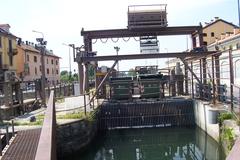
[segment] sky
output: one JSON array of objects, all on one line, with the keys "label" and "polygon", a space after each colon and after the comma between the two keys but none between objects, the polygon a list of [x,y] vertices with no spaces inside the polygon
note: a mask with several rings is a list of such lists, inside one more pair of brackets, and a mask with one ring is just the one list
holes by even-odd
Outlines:
[{"label": "sky", "polygon": [[[31,31],[34,30],[42,32],[48,43],[46,48],[53,50],[54,54],[61,57],[60,64],[60,70],[69,70],[69,47],[62,44],[75,44],[75,46],[81,46],[83,43],[83,39],[80,34],[82,28],[86,30],[117,29],[127,27],[127,10],[129,5],[148,4],[167,4],[167,12],[168,26],[176,26],[199,25],[200,22],[210,22],[215,16],[238,25],[238,19],[237,0],[1,0],[0,19],[0,24],[8,23],[11,27],[10,31],[15,35],[22,38],[25,41],[30,41],[36,43],[36,38],[42,35]],[[139,43],[132,38],[127,43],[120,39],[117,43],[110,42],[111,40],[104,44],[99,41],[93,45],[93,51],[97,51],[97,55],[115,55],[116,53],[113,46],[119,46],[120,48],[119,54],[125,54],[140,53]],[[165,36],[163,37],[158,37],[160,49],[160,52],[166,52],[183,51],[191,47],[191,41],[188,36]],[[166,59],[157,59],[155,60],[141,60],[121,61],[119,62],[120,70],[128,70],[138,65],[158,65],[162,68],[165,64]],[[70,61],[71,59],[72,72],[77,71],[77,64],[73,61],[71,52]],[[111,66],[113,62],[102,62],[98,65],[104,65]]]}]

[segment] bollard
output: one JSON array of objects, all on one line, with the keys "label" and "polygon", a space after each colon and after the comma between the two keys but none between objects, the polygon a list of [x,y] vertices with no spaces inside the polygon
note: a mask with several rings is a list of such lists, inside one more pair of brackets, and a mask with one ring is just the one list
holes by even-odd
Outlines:
[{"label": "bollard", "polygon": [[6,144],[9,145],[9,137],[8,124],[6,127]]},{"label": "bollard", "polygon": [[14,120],[12,120],[12,136],[15,136],[14,125]]}]

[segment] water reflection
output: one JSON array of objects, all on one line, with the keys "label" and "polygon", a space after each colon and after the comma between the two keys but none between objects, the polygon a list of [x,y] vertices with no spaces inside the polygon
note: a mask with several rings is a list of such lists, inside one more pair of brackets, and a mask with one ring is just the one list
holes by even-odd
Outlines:
[{"label": "water reflection", "polygon": [[78,160],[76,159],[87,160],[160,160],[202,160],[206,159],[211,160],[221,160],[225,159],[225,158],[218,144],[201,130],[198,128],[148,128],[144,129],[135,129],[113,130],[109,131],[104,135],[100,136],[91,146],[87,151],[80,155],[76,157],[70,159]]}]

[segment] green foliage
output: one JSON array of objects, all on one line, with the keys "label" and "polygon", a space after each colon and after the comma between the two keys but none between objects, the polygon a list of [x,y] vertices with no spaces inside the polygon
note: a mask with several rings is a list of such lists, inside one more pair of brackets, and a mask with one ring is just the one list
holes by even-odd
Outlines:
[{"label": "green foliage", "polygon": [[223,140],[225,140],[227,144],[227,149],[230,151],[232,148],[234,144],[234,139],[235,135],[233,129],[234,128],[224,128],[223,131],[223,138],[222,136]]},{"label": "green foliage", "polygon": [[76,81],[78,80],[78,74],[76,73],[75,72],[72,76],[72,72],[69,72],[65,70],[61,72],[60,77],[61,82],[66,82],[64,83]]},{"label": "green foliage", "polygon": [[129,68],[128,76],[134,76],[132,77],[136,76],[136,73],[134,69],[132,67],[130,70]]},{"label": "green foliage", "polygon": [[65,71],[61,71],[60,75],[63,76],[64,75],[68,75],[68,71],[64,70]]},{"label": "green foliage", "polygon": [[64,115],[57,115],[57,117],[55,118],[60,119],[83,119],[85,116],[83,112],[79,112],[75,113],[68,113]]},{"label": "green foliage", "polygon": [[232,119],[233,117],[232,113],[226,112],[224,113],[220,113],[218,117],[218,121],[221,126],[223,122],[223,121],[228,119]]}]

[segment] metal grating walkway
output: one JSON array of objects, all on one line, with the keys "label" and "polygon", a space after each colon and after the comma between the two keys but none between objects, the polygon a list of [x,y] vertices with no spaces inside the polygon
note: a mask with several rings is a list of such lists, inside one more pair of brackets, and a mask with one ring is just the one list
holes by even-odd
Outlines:
[{"label": "metal grating walkway", "polygon": [[2,160],[34,160],[35,158],[36,153],[39,139],[41,131],[41,129],[34,129],[32,130],[20,131],[15,138],[4,155],[3,154]]}]

